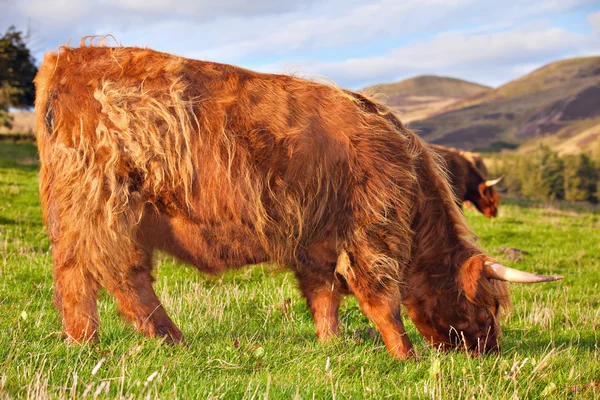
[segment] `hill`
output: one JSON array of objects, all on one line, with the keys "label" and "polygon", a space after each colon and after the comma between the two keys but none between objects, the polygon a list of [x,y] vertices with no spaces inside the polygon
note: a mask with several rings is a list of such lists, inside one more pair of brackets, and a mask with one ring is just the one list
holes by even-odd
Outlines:
[{"label": "hill", "polygon": [[452,98],[463,98],[470,97],[487,92],[492,88],[478,84],[454,78],[429,75],[423,75],[401,81],[395,83],[381,84],[368,87],[363,90],[375,93],[380,93],[389,97],[400,96],[430,96]]},{"label": "hill", "polygon": [[427,118],[453,107],[462,100],[485,94],[492,89],[486,86],[454,78],[426,75],[403,80],[399,82],[375,85],[365,88],[361,92],[373,96],[393,109],[405,123],[415,120]]},{"label": "hill", "polygon": [[515,145],[552,137],[554,145],[581,134],[600,122],[600,57],[586,57],[564,60],[550,64],[497,88],[456,103],[450,108],[441,113],[412,122],[409,127],[418,131],[428,141],[439,144],[458,147],[465,149],[489,149],[511,144]]}]

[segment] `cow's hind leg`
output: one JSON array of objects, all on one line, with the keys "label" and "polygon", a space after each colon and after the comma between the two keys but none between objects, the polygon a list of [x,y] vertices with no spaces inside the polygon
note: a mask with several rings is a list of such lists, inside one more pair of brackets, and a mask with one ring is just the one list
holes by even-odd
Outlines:
[{"label": "cow's hind leg", "polygon": [[116,297],[121,313],[134,324],[137,330],[150,337],[164,337],[167,342],[179,343],[184,339],[181,332],[169,317],[157,296],[152,286],[154,280],[152,276],[152,269],[151,250],[139,255],[138,262],[126,269],[119,280],[111,283],[106,287]]},{"label": "cow's hind leg", "polygon": [[339,330],[338,312],[341,300],[340,283],[334,277],[333,268],[330,274],[323,275],[318,273],[311,273],[306,269],[302,269],[296,273],[300,286],[300,288],[306,300],[314,320],[318,339],[324,342],[338,334]]},{"label": "cow's hind leg", "polygon": [[[358,300],[363,312],[376,326],[381,333],[385,344],[390,354],[396,358],[401,359],[409,358],[415,355],[413,346],[406,332],[400,313],[401,300],[399,288],[397,282],[391,278],[377,273],[370,270],[367,265],[363,265],[360,257],[354,257],[353,264],[348,266],[347,271],[344,275],[351,290]],[[351,262],[346,254],[342,252],[341,261],[345,256],[347,263]]]}]

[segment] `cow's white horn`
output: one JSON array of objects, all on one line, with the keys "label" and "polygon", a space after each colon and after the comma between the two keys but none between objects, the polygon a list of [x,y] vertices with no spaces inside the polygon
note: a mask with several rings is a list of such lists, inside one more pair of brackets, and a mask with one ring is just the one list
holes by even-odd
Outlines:
[{"label": "cow's white horn", "polygon": [[500,176],[500,177],[494,180],[489,180],[485,182],[485,184],[487,187],[491,187],[499,183],[503,178],[503,176]]},{"label": "cow's white horn", "polygon": [[564,277],[559,275],[549,276],[538,275],[518,270],[498,264],[499,263],[485,262],[484,273],[488,278],[500,280],[508,282],[519,283],[532,283],[547,282],[564,279]]}]

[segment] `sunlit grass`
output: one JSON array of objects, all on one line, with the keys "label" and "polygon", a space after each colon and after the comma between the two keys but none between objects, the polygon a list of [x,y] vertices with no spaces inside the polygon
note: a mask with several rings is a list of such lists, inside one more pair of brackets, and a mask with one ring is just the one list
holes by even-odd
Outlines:
[{"label": "sunlit grass", "polygon": [[[536,398],[597,397],[600,393],[599,333],[600,325],[600,242],[598,209],[504,201],[498,219],[491,221],[471,211],[466,213],[482,247],[501,262],[529,271],[565,275],[565,281],[540,285],[511,285],[514,307],[503,319],[502,354],[473,358],[461,352],[441,354],[427,347],[412,324],[407,320],[409,334],[420,354],[419,362],[398,362],[389,357],[378,334],[374,334],[353,297],[345,300],[341,308],[342,337],[324,345],[317,342],[312,320],[291,273],[264,264],[210,278],[175,262],[170,256],[159,256],[156,289],[170,315],[186,336],[186,345],[173,347],[141,336],[119,318],[113,299],[104,293],[99,301],[102,324],[99,346],[67,346],[61,338],[60,320],[52,304],[51,260],[48,240],[43,230],[37,195],[35,148],[24,144],[0,144],[0,397],[36,397],[265,398]],[[519,248],[527,252],[522,261],[510,261],[500,246]]]}]

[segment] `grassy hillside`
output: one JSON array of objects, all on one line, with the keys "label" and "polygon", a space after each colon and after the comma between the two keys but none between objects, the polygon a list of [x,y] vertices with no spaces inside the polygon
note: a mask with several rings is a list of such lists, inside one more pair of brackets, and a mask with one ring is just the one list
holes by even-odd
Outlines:
[{"label": "grassy hillside", "polygon": [[[99,302],[102,324],[99,346],[67,346],[61,337],[60,319],[52,304],[52,270],[49,241],[43,231],[37,191],[36,153],[32,144],[0,144],[0,362],[0,398],[273,398],[481,398],[502,399],[525,398],[598,398],[600,303],[600,270],[598,233],[600,218],[597,208],[548,205],[540,203],[505,201],[496,220],[490,221],[478,213],[466,212],[470,224],[479,237],[479,244],[501,262],[540,273],[565,275],[565,281],[536,285],[511,285],[513,310],[500,321],[504,331],[502,354],[473,358],[462,352],[440,353],[426,346],[409,319],[405,319],[408,331],[420,354],[419,362],[401,362],[390,359],[379,334],[374,332],[353,298],[346,299],[341,308],[342,337],[326,345],[317,342],[310,313],[301,297],[292,274],[268,264],[253,266],[217,277],[207,277],[177,263],[170,257],[159,258],[156,285],[158,295],[187,338],[186,346],[168,346],[155,339],[146,339],[135,332],[119,318],[114,300],[104,293]],[[511,260],[499,247],[516,247],[528,252],[521,261]]]},{"label": "grassy hillside", "polygon": [[425,139],[435,143],[469,149],[478,148],[485,148],[495,143],[504,142],[519,144],[545,137],[552,136],[562,142],[581,133],[597,123],[600,118],[600,57],[587,57],[560,61],[541,68],[523,77],[480,95],[454,104],[452,110],[411,123],[410,127],[420,132]]},{"label": "grassy hillside", "polygon": [[382,84],[369,87],[362,90],[365,94],[371,95],[392,108],[401,118],[405,122],[421,119],[431,116],[453,107],[458,102],[462,100],[487,93],[492,88],[474,83],[454,78],[434,76],[419,76],[394,83]]},{"label": "grassy hillside", "polygon": [[485,96],[481,98],[480,102],[488,101],[492,99],[503,98],[513,98],[527,95],[533,93],[544,93],[551,90],[559,88],[563,89],[567,86],[570,86],[574,92],[578,92],[582,89],[597,84],[599,80],[600,70],[600,57],[583,57],[563,60],[552,63],[542,67],[528,74],[523,77],[505,84],[490,92]]},{"label": "grassy hillside", "polygon": [[20,111],[9,112],[12,118],[12,126],[10,129],[5,127],[0,127],[0,135],[5,134],[29,134],[33,135],[35,128],[35,116],[33,111],[20,110]]},{"label": "grassy hillside", "polygon": [[595,154],[600,148],[600,118],[593,118],[584,120],[573,124],[568,127],[563,134],[544,137],[538,137],[527,141],[519,147],[517,152],[527,154],[537,150],[540,144],[544,144],[554,151],[562,155],[573,155],[581,153],[583,151],[590,151]]}]

